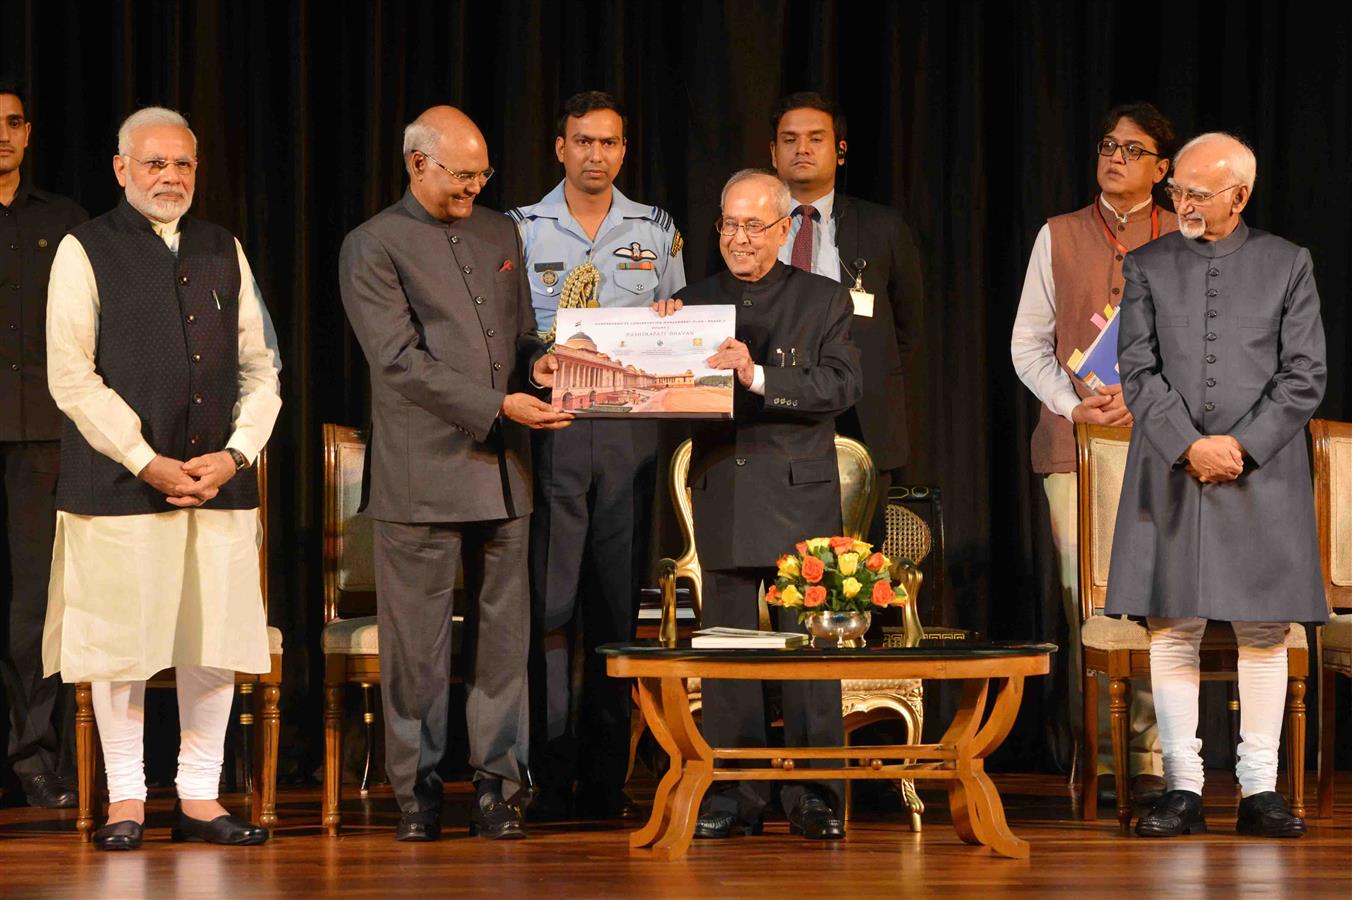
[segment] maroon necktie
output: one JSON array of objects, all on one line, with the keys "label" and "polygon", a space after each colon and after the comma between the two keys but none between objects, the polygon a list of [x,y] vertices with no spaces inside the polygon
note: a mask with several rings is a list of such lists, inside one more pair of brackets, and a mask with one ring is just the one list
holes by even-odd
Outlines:
[{"label": "maroon necktie", "polygon": [[795,238],[791,254],[791,265],[809,273],[813,271],[813,248],[815,209],[812,205],[800,205],[793,210],[793,215],[801,217],[800,227]]}]

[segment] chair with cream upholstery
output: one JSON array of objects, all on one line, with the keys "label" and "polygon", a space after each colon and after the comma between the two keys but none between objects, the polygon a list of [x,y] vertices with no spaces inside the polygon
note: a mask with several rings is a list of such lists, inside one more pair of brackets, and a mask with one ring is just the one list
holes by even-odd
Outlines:
[{"label": "chair with cream upholstery", "polygon": [[[325,663],[323,826],[330,835],[337,835],[341,824],[343,713],[346,686],[356,684],[362,690],[362,720],[366,743],[360,793],[366,796],[372,773],[375,737],[374,689],[380,677],[372,521],[359,513],[366,449],[365,434],[353,428],[330,423],[323,425],[324,479],[323,486],[323,579],[324,625],[320,640]],[[452,657],[458,660],[463,617],[453,616]]]},{"label": "chair with cream upholstery", "polygon": [[[280,629],[269,625],[267,631],[271,670],[262,674],[236,673],[236,684],[242,707],[237,721],[244,746],[245,787],[252,821],[270,829],[277,824],[276,797],[280,727],[279,699],[281,686],[283,637]],[[94,825],[93,810],[95,787],[101,774],[98,770],[98,736],[94,718],[90,682],[76,684],[75,707],[78,794],[77,829],[83,842],[91,839]],[[259,453],[255,467],[259,488],[261,535],[259,554],[261,593],[265,611],[268,603],[268,466],[266,448]],[[175,688],[173,668],[156,674],[146,682],[148,688]]]},{"label": "chair with cream upholstery", "polygon": [[[1079,788],[1084,820],[1098,818],[1096,783],[1099,734],[1097,674],[1108,676],[1110,697],[1110,725],[1117,798],[1117,819],[1124,832],[1129,827],[1131,812],[1128,764],[1128,715],[1131,679],[1149,677],[1149,633],[1141,622],[1104,615],[1113,536],[1131,432],[1130,428],[1076,424],[1078,467],[1079,539],[1079,579],[1082,620],[1083,671],[1082,675],[1084,730]],[[1305,680],[1308,674],[1308,647],[1304,625],[1293,623],[1287,634],[1289,688],[1286,709],[1286,748],[1289,802],[1294,815],[1304,816],[1303,798],[1305,730]],[[1202,680],[1235,680],[1237,676],[1237,646],[1229,623],[1209,623],[1200,648]]]},{"label": "chair with cream upholstery", "polygon": [[1313,441],[1315,498],[1323,575],[1327,599],[1333,615],[1328,624],[1321,629],[1321,662],[1317,811],[1318,818],[1330,818],[1333,812],[1334,752],[1337,685],[1337,675],[1352,677],[1352,423],[1315,419],[1309,425]]},{"label": "chair with cream upholstery", "polygon": [[[881,720],[901,718],[906,725],[908,742],[919,742],[923,724],[923,686],[919,679],[869,680],[842,680],[842,713],[847,744],[854,731]],[[659,585],[664,596],[674,596],[676,580],[687,579],[697,618],[700,612],[702,581],[695,539],[692,501],[687,482],[691,453],[690,440],[682,443],[671,459],[669,484],[685,542],[684,552],[677,559],[659,562]],[[876,470],[866,447],[859,442],[837,434],[835,442],[841,487],[842,519],[845,534],[859,539],[865,533],[877,498]],[[911,560],[896,560],[891,574],[905,586],[912,600],[904,608],[906,644],[913,647],[924,635],[914,610],[922,576]],[[911,828],[918,833],[924,808],[910,780],[897,783],[910,814]],[[687,685],[692,710],[698,710],[703,703],[698,679],[690,679]],[[761,628],[770,628],[768,610],[761,600]],[[849,785],[847,780],[846,817],[849,812]]]}]

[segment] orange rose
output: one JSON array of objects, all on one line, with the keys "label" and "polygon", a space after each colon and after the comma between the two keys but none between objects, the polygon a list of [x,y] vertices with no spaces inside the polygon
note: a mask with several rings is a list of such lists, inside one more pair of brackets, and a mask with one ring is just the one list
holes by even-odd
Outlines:
[{"label": "orange rose", "polygon": [[766,603],[770,605],[783,605],[778,586],[773,585],[766,591],[765,598]]},{"label": "orange rose", "polygon": [[823,562],[818,558],[814,556],[808,556],[803,559],[801,570],[804,578],[808,583],[813,584],[820,582],[824,574],[825,566]]},{"label": "orange rose", "polygon": [[872,572],[880,572],[885,566],[886,560],[883,554],[879,552],[875,552],[865,560],[865,567]]},{"label": "orange rose", "polygon": [[795,546],[795,550],[800,557],[805,557],[808,553],[808,549],[806,541],[800,541]]},{"label": "orange rose", "polygon": [[855,541],[848,537],[834,537],[829,540],[829,545],[832,551],[838,555],[842,553],[853,551]]},{"label": "orange rose", "polygon": [[893,591],[891,585],[884,579],[880,579],[874,583],[871,596],[871,601],[874,606],[881,607],[886,607],[892,602],[893,596]]},{"label": "orange rose", "polygon": [[819,585],[806,588],[804,606],[808,608],[812,608],[820,606],[825,603],[827,595],[826,589]]}]

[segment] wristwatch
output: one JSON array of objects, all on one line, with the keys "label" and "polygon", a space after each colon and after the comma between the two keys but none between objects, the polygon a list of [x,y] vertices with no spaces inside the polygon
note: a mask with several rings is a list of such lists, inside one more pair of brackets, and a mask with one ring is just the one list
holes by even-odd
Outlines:
[{"label": "wristwatch", "polygon": [[248,468],[249,463],[245,456],[238,450],[234,448],[227,448],[226,452],[233,458],[237,472],[244,469]]}]

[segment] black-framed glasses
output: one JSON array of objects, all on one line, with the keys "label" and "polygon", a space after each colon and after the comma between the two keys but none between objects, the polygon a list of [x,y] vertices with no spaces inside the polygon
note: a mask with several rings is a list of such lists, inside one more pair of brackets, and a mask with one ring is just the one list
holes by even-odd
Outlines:
[{"label": "black-framed glasses", "polygon": [[21,128],[27,123],[23,115],[13,114],[8,116],[4,117],[4,122],[9,129],[16,130]]},{"label": "black-framed glasses", "polygon": [[491,166],[480,172],[466,171],[459,172],[451,170],[430,154],[424,153],[423,155],[461,184],[468,184],[477,180],[481,183],[487,183],[496,171]]},{"label": "black-framed glasses", "polygon": [[735,236],[739,229],[744,231],[749,239],[759,238],[770,228],[789,217],[782,216],[770,223],[764,223],[757,220],[752,220],[744,223],[728,218],[719,218],[714,224],[716,232],[723,236]]},{"label": "black-framed glasses", "polygon": [[1207,192],[1179,186],[1170,178],[1165,188],[1165,192],[1176,205],[1184,200],[1193,205],[1205,204],[1220,194],[1243,185],[1235,184],[1213,192]]},{"label": "black-framed glasses", "polygon": [[180,176],[191,176],[195,171],[198,165],[198,160],[194,158],[184,158],[176,160],[168,160],[160,158],[141,159],[127,154],[122,154],[127,158],[139,163],[155,174],[161,174],[172,166]]},{"label": "black-framed glasses", "polygon": [[1097,154],[1103,157],[1113,157],[1120,148],[1125,159],[1131,161],[1138,161],[1142,155],[1148,155],[1157,158],[1161,158],[1159,154],[1148,150],[1138,143],[1121,144],[1111,138],[1103,138],[1097,146]]}]

